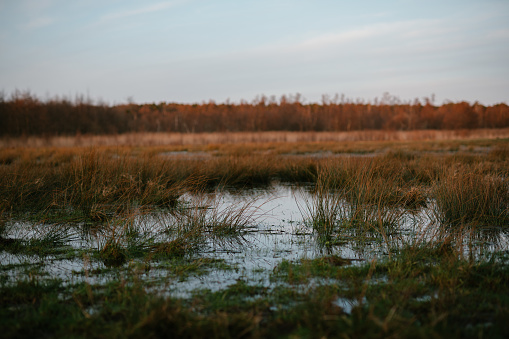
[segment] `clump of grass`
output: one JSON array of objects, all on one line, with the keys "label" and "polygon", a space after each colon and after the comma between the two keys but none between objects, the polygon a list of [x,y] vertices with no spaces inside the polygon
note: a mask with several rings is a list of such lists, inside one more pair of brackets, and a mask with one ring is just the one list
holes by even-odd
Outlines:
[{"label": "clump of grass", "polygon": [[257,212],[260,208],[254,205],[257,199],[253,199],[241,205],[234,205],[220,206],[217,204],[207,211],[210,212],[206,221],[208,228],[216,238],[233,237],[238,239],[242,237],[242,232],[251,225],[260,217]]},{"label": "clump of grass", "polygon": [[496,226],[509,227],[509,190],[508,185],[502,178],[483,174],[477,172],[470,167],[463,167],[455,168],[445,169],[440,179],[433,187],[433,196],[435,200],[435,207],[434,212],[440,222],[444,225],[458,226],[461,225]]},{"label": "clump of grass", "polygon": [[191,200],[191,204],[197,207],[193,212],[201,216],[199,219],[206,225],[207,230],[215,236],[237,236],[258,221],[264,216],[261,212],[262,206],[268,203],[272,199],[265,200],[261,202],[256,194],[245,198],[241,203],[232,203],[230,195],[239,191],[230,191],[220,188],[211,194],[198,194]]},{"label": "clump of grass", "polygon": [[205,230],[202,224],[196,221],[192,222],[181,215],[171,215],[161,213],[153,215],[131,216],[116,219],[108,223],[108,225],[97,230],[95,236],[99,245],[98,256],[105,265],[109,267],[121,266],[130,259],[144,257],[148,260],[156,258],[163,258],[182,257],[196,252],[205,243]]},{"label": "clump of grass", "polygon": [[427,194],[425,192],[423,187],[413,186],[407,189],[399,189],[399,193],[400,193],[402,198],[401,202],[403,206],[412,209],[417,209],[421,207],[426,207],[428,202]]},{"label": "clump of grass", "polygon": [[130,215],[118,218],[109,221],[107,225],[97,228],[93,234],[98,245],[98,256],[105,265],[109,267],[121,266],[130,259],[143,256],[148,254],[152,248],[156,240],[158,233],[156,229],[151,229],[147,224],[143,222],[143,216]]},{"label": "clump of grass", "polygon": [[367,232],[376,233],[386,238],[386,232],[396,230],[402,219],[403,211],[386,202],[388,188],[384,186],[386,184],[378,178],[373,179],[372,170],[368,169],[352,178],[348,178],[341,189],[336,188],[338,181],[338,168],[329,164],[320,168],[318,177],[311,201],[306,202],[306,208],[301,211],[317,234],[320,243],[325,245],[342,244],[342,237],[356,233],[355,238],[364,238]]},{"label": "clump of grass", "polygon": [[214,197],[207,199],[202,192],[179,208],[168,212],[149,213],[144,216],[131,216],[114,219],[105,226],[100,228],[96,235],[99,245],[99,258],[108,266],[118,266],[124,264],[128,259],[142,256],[146,256],[148,260],[162,258],[184,257],[194,254],[202,249],[208,242],[219,242],[223,245],[234,240],[242,242],[242,231],[259,216],[256,215],[257,208],[253,206],[255,200],[251,200],[240,206],[234,205],[223,207],[219,205],[220,198]]},{"label": "clump of grass", "polygon": [[0,248],[10,253],[16,254],[21,253],[29,255],[35,255],[43,257],[49,255],[64,254],[70,249],[69,244],[76,239],[76,233],[68,225],[50,224],[41,224],[29,225],[27,224],[22,227],[9,227],[9,230],[5,229],[5,239],[3,235],[0,235]]},{"label": "clump of grass", "polygon": [[305,219],[309,221],[310,225],[317,234],[322,242],[326,242],[330,241],[337,230],[339,220],[347,218],[348,208],[343,197],[339,192],[333,190],[331,183],[330,167],[321,167],[318,173],[317,182],[313,191],[312,201],[306,201],[305,209],[299,207]]},{"label": "clump of grass", "polygon": [[[349,202],[356,205],[372,205],[393,207],[398,206],[415,205],[421,205],[425,199],[424,193],[417,184],[419,174],[414,172],[409,160],[396,158],[385,155],[367,159],[363,158],[358,159],[354,158],[349,158],[329,161],[320,164],[320,172],[325,172],[327,177],[327,187],[344,191],[344,197]],[[411,158],[412,162],[416,161]]]},{"label": "clump of grass", "polygon": [[180,257],[196,253],[209,243],[218,243],[222,245],[244,242],[243,231],[260,217],[257,213],[260,207],[254,206],[256,199],[251,199],[240,205],[221,205],[222,193],[211,194],[196,193],[184,206],[170,214],[159,214],[157,223],[164,226],[163,234],[152,247],[152,254],[156,257]]},{"label": "clump of grass", "polygon": [[104,153],[98,154],[93,151],[78,158],[70,164],[69,173],[63,173],[64,177],[69,177],[70,185],[66,188],[65,195],[71,204],[82,210],[84,214],[90,216],[91,219],[105,220],[109,209],[115,211],[124,206],[142,206],[175,207],[178,199],[183,192],[184,183],[175,183],[172,177],[167,174],[169,164],[160,159],[147,157],[132,158],[126,154],[116,157],[112,157]]},{"label": "clump of grass", "polygon": [[345,195],[352,204],[357,205],[394,206],[401,203],[402,199],[397,189],[399,183],[400,177],[394,174],[392,170],[393,164],[386,160],[375,159],[361,162],[355,162],[349,166],[355,165],[350,168],[350,172],[345,183],[346,191]]},{"label": "clump of grass", "polygon": [[181,237],[162,243],[153,246],[153,254],[157,257],[167,257],[171,258],[176,257],[183,257],[187,254],[191,253],[195,250],[196,244],[189,240],[183,237]]},{"label": "clump of grass", "polygon": [[100,258],[107,267],[117,267],[123,265],[127,261],[128,255],[126,249],[122,247],[119,243],[114,240],[108,240],[102,247],[99,253]]}]

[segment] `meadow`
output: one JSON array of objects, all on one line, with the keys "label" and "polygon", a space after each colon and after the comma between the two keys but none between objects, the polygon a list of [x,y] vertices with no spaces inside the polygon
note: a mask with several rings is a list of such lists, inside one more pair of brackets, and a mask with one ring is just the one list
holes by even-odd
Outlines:
[{"label": "meadow", "polygon": [[3,337],[173,337],[264,338],[269,337],[418,338],[507,338],[509,331],[509,133],[506,129],[387,132],[290,132],[174,134],[145,133],[105,136],[15,137],[0,139],[0,329]]}]

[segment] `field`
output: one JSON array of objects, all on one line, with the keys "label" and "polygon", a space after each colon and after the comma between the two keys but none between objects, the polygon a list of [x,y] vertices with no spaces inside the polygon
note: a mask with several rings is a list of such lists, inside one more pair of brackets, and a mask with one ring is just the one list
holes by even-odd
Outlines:
[{"label": "field", "polygon": [[509,329],[509,130],[478,130],[387,132],[280,132],[212,134],[131,134],[115,136],[41,137],[3,138],[0,142],[0,328],[3,337],[202,337],[235,338],[298,337],[507,338]]}]

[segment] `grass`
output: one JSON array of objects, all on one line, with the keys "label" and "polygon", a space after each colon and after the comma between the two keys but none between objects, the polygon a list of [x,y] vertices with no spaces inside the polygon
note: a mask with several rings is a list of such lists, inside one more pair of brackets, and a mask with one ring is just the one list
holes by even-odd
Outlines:
[{"label": "grass", "polygon": [[508,317],[507,283],[509,271],[496,261],[507,262],[507,257],[498,257],[483,264],[476,264],[437,252],[432,249],[424,252],[403,251],[397,260],[367,263],[360,266],[343,265],[343,260],[331,257],[292,263],[284,262],[277,267],[275,277],[294,283],[315,277],[334,278],[341,283],[321,284],[314,288],[301,290],[281,285],[272,290],[240,280],[222,291],[213,292],[205,290],[197,291],[191,299],[183,300],[163,297],[147,293],[136,276],[102,286],[93,286],[90,294],[86,285],[82,284],[65,287],[58,281],[21,281],[14,287],[2,287],[2,305],[11,305],[9,310],[2,307],[2,321],[0,325],[7,337],[30,335],[75,336],[81,337],[110,336],[159,336],[169,334],[190,337],[212,336],[217,337],[250,337],[333,336],[340,332],[350,337],[474,337],[483,336],[501,338],[508,335],[504,320]]},{"label": "grass", "polygon": [[368,160],[362,162],[344,161],[339,164],[331,162],[320,168],[317,180],[311,200],[307,201],[301,212],[305,215],[305,220],[317,234],[320,243],[327,247],[344,244],[354,238],[362,240],[374,238],[380,238],[387,243],[387,234],[396,232],[402,224],[404,211],[400,205],[407,207],[416,207],[424,204],[411,195],[416,194],[412,189],[403,195],[399,192],[403,189],[397,188],[395,180],[384,180],[379,177],[378,162]]},{"label": "grass", "polygon": [[472,140],[476,144],[480,138],[493,140],[507,138],[509,132],[507,128],[501,129],[448,130],[396,131],[363,131],[341,132],[245,132],[217,133],[128,133],[117,135],[95,135],[75,137],[71,136],[38,137],[34,136],[17,138],[1,138],[0,143],[1,148],[18,147],[30,147],[34,148],[49,147],[61,147],[120,146],[151,146],[172,145],[180,149],[203,145],[215,147],[234,144],[240,144],[245,149],[248,144],[278,143],[293,146],[294,143],[318,143],[322,145],[329,143],[325,149],[330,150],[332,144],[348,143],[356,149],[364,151],[382,143],[390,142],[398,147],[413,142],[421,147],[430,141],[444,142],[448,145],[456,145],[465,140]]},{"label": "grass", "polygon": [[[204,135],[205,144],[140,147],[58,147],[0,149],[0,329],[4,337],[228,337],[374,337],[482,337],[505,338],[508,334],[506,320],[509,316],[509,258],[507,251],[509,153],[506,139],[357,142],[303,141],[290,143],[258,141],[247,144],[209,143]],[[269,255],[252,251],[253,257],[243,257],[245,248],[256,248],[257,243],[249,243],[249,232],[257,234],[268,222],[275,225],[270,231],[277,233],[280,220],[265,220],[257,194],[240,203],[228,204],[227,199],[240,190],[269,188],[275,181],[305,186],[312,193],[300,207],[305,224],[314,230],[291,237],[291,250],[300,251],[299,242],[314,249],[304,249],[302,257],[281,259],[279,254],[287,248],[275,241]],[[221,276],[232,277],[219,287],[213,283]],[[188,151],[188,155],[167,155],[165,152]],[[259,241],[272,241],[260,232]],[[314,141],[327,136],[316,134]]]},{"label": "grass", "polygon": [[149,158],[140,159],[132,158],[126,154],[118,156],[111,155],[107,152],[99,153],[94,150],[88,150],[83,153],[77,149],[74,154],[47,154],[45,158],[33,158],[31,153],[25,154],[17,161],[1,169],[3,178],[0,186],[3,196],[2,209],[17,212],[28,211],[42,213],[50,213],[64,209],[72,215],[93,221],[103,221],[121,211],[139,206],[173,207],[181,194],[183,185],[193,186],[193,182],[184,180],[177,183],[168,173],[168,163]]},{"label": "grass", "polygon": [[[508,334],[503,320],[508,314],[506,294],[509,286],[505,281],[509,272],[506,265],[501,265],[495,260],[507,260],[507,257],[496,258],[481,264],[457,258],[454,252],[450,252],[439,246],[428,248],[410,248],[402,250],[397,257],[392,260],[368,263],[361,266],[342,266],[344,261],[339,258],[320,258],[298,262],[282,262],[275,271],[275,277],[293,284],[301,284],[317,277],[336,279],[341,284],[322,287],[332,295],[329,300],[340,295],[343,299],[355,301],[350,317],[342,317],[351,320],[350,324],[357,322],[363,323],[362,335],[367,337],[390,336],[412,337],[416,336],[455,337],[474,337],[478,336],[503,337]],[[332,329],[345,331],[349,330],[348,326],[337,328],[337,324],[324,326],[330,335]],[[316,313],[323,316],[324,310],[314,308]],[[341,315],[334,318],[339,320]]]},{"label": "grass", "polygon": [[509,186],[505,179],[501,177],[482,173],[475,167],[465,166],[466,167],[452,168],[445,169],[440,179],[433,187],[433,193],[436,203],[435,213],[442,224],[455,226],[460,225],[494,226],[505,227],[509,227]]}]

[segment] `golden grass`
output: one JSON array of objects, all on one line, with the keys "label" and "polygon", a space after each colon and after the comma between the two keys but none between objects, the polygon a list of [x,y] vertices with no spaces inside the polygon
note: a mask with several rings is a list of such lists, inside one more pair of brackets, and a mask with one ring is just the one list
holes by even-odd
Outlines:
[{"label": "golden grass", "polygon": [[133,133],[114,135],[72,136],[38,137],[32,136],[28,137],[10,138],[0,138],[0,148],[15,147],[56,147],[97,146],[170,146],[211,145],[238,144],[296,143],[325,143],[358,142],[401,141],[456,140],[509,138],[509,128],[497,129],[451,130],[388,131],[375,130],[369,131],[335,132],[250,132],[204,133]]},{"label": "golden grass", "polygon": [[455,166],[443,169],[440,179],[433,185],[433,197],[436,203],[436,211],[437,217],[442,224],[453,225],[483,225],[501,226],[505,227],[509,226],[509,186],[503,177],[485,173],[481,167],[475,166]]},{"label": "golden grass", "polygon": [[310,142],[236,143],[227,144],[132,146],[18,147],[0,149],[0,209],[7,211],[60,209],[70,207],[80,210],[84,216],[93,220],[105,220],[113,212],[139,205],[154,206],[172,206],[184,191],[205,186],[209,188],[228,186],[239,188],[268,185],[275,180],[294,183],[316,182],[321,169],[328,168],[330,186],[347,190],[348,201],[379,205],[419,207],[426,204],[430,188],[445,178],[444,169],[467,172],[474,168],[480,177],[498,177],[502,181],[509,176],[509,142],[505,139],[452,139],[448,140]]}]

